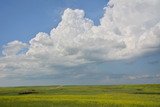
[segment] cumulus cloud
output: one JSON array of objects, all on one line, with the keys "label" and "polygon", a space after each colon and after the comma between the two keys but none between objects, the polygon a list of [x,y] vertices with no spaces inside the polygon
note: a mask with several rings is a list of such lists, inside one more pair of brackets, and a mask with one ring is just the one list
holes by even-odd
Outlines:
[{"label": "cumulus cloud", "polygon": [[3,46],[3,49],[2,54],[6,56],[12,56],[20,54],[20,53],[23,54],[25,53],[21,53],[24,49],[28,48],[28,45],[25,43],[23,43],[20,41],[15,40],[15,41],[10,42],[6,45]]},{"label": "cumulus cloud", "polygon": [[[80,61],[80,59],[87,61],[107,60],[111,60],[124,59],[138,56],[148,52],[154,51],[159,49],[160,45],[160,15],[159,11],[160,9],[158,0],[149,1],[151,0],[142,1],[138,0],[134,1],[127,1],[121,0],[117,1],[115,0],[111,0],[106,8],[106,12],[100,21],[100,25],[96,27],[91,19],[85,18],[85,14],[83,10],[76,9],[74,10],[67,8],[62,16],[62,20],[57,27],[53,29],[49,35],[45,33],[41,33],[37,34],[35,38],[30,41],[30,47],[27,53],[29,55],[47,55],[49,54],[56,57],[69,57],[68,59]],[[84,61],[81,62],[84,63]]]},{"label": "cumulus cloud", "polygon": [[[85,11],[77,9],[74,10],[69,8],[64,11],[61,21],[56,28],[53,28],[49,34],[41,32],[39,33],[27,43],[23,43],[19,41],[14,41],[9,43],[3,47],[4,49],[2,52],[4,56],[0,58],[0,68],[3,73],[9,72],[10,69],[21,74],[26,74],[36,72],[41,72],[42,74],[49,73],[56,73],[55,67],[60,66],[75,66],[88,63],[94,62],[116,60],[120,60],[137,57],[138,56],[159,50],[160,48],[160,5],[160,0],[129,0],[131,1],[123,0],[110,0],[105,10],[104,16],[100,20],[100,25],[95,26],[93,21],[85,17]],[[18,61],[20,64],[13,63]],[[2,74],[0,77],[5,77]],[[13,57],[6,57],[11,56]]]}]

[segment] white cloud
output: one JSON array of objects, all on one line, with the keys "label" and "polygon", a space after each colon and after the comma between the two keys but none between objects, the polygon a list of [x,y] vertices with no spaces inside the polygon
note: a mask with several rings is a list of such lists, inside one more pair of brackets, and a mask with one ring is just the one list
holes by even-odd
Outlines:
[{"label": "white cloud", "polygon": [[[56,73],[55,66],[74,66],[91,62],[101,61],[116,60],[120,60],[139,56],[149,52],[152,52],[160,49],[160,1],[158,0],[129,0],[131,1],[123,0],[111,0],[106,8],[106,11],[100,21],[100,26],[95,26],[93,21],[87,18],[85,18],[85,14],[83,10],[76,9],[74,10],[68,8],[63,13],[61,22],[59,23],[57,27],[51,30],[50,34],[40,32],[33,38],[29,42],[29,46],[25,43],[19,41],[15,41],[11,42],[4,46],[3,55],[6,55],[0,58],[0,68],[2,73],[8,73],[11,68],[16,72],[22,74],[29,74],[34,72],[49,73]],[[28,51],[19,55],[19,52],[22,52],[22,49],[27,48],[28,46]],[[16,64],[15,62],[20,62],[20,64]],[[12,57],[6,57],[10,55]]]},{"label": "white cloud", "polygon": [[32,55],[36,55],[34,56],[41,55],[45,56],[47,55],[57,57],[63,57],[64,59],[68,58],[68,63],[70,60],[78,60],[83,59],[82,64],[84,61],[111,60],[124,59],[138,56],[148,52],[154,51],[159,49],[160,45],[160,34],[159,36],[160,29],[159,25],[160,21],[159,4],[160,4],[158,0],[152,0],[154,1],[149,0],[143,1],[139,0],[133,1],[127,1],[121,0],[117,1],[115,0],[111,0],[108,4],[108,6],[99,26],[94,26],[94,23],[89,19],[84,17],[85,15],[84,11],[76,9],[77,10],[67,9],[65,10],[62,16],[62,20],[57,27],[53,29],[49,35],[45,33],[40,33],[34,38],[30,42],[31,46],[27,54]]},{"label": "white cloud", "polygon": [[146,79],[150,79],[148,78],[153,79],[160,79],[160,75],[159,74],[153,75],[149,75],[145,74],[147,75],[134,76],[129,76],[127,77],[129,80],[133,80]]},{"label": "white cloud", "polygon": [[[3,49],[2,54],[6,56],[12,56],[20,54],[21,51],[24,51],[22,50],[26,48],[29,46],[25,43],[23,43],[19,41],[15,40],[16,41],[13,41],[9,43],[8,44],[3,46]],[[21,52],[21,54],[22,54],[22,53]]]}]

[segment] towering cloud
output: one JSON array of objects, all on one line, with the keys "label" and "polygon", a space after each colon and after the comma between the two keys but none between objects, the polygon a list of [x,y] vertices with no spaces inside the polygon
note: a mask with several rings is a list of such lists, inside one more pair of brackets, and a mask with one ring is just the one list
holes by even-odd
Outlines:
[{"label": "towering cloud", "polygon": [[41,33],[37,34],[35,38],[30,41],[30,48],[27,54],[32,55],[41,55],[48,56],[45,54],[50,54],[56,57],[60,56],[63,57],[74,57],[74,61],[75,60],[83,59],[88,61],[105,60],[111,60],[128,58],[137,56],[143,54],[147,52],[158,50],[160,46],[160,16],[159,10],[160,10],[159,4],[160,4],[158,0],[147,0],[143,1],[139,0],[133,1],[115,0],[111,0],[106,8],[106,11],[103,18],[100,21],[100,26],[94,26],[94,22],[89,19],[84,17],[85,15],[84,11],[76,9],[77,10],[67,9],[63,13],[62,20],[57,27],[52,30],[50,35],[45,33]]},{"label": "towering cloud", "polygon": [[[13,61],[18,61],[22,62],[24,68],[31,71],[35,70],[44,71],[49,71],[51,74],[55,66],[73,66],[93,62],[105,61],[114,60],[120,60],[137,57],[138,56],[159,50],[160,48],[160,0],[110,0],[105,10],[104,16],[100,20],[100,25],[95,26],[93,21],[87,18],[85,18],[85,14],[83,10],[76,9],[74,10],[69,8],[64,11],[61,22],[59,23],[57,27],[51,30],[50,34],[40,32],[33,38],[27,43],[23,43],[18,41],[14,41],[4,46],[3,55],[0,60],[0,65],[3,72],[8,71],[7,65]],[[18,56],[17,55],[22,49],[28,47],[27,51]],[[23,73],[23,68],[18,68],[17,70],[15,66],[15,72],[21,70]],[[33,64],[35,64],[37,68],[31,70]],[[14,58],[8,57],[6,56],[13,56],[14,54]],[[3,70],[2,68],[3,64]]]}]

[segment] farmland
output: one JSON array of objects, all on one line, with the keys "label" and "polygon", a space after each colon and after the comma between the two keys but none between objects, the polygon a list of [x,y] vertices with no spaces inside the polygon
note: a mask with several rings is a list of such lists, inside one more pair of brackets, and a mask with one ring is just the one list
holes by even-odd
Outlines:
[{"label": "farmland", "polygon": [[1,87],[0,90],[0,107],[160,107],[160,84],[148,84],[144,85],[101,85],[71,86],[40,86],[20,87]]}]

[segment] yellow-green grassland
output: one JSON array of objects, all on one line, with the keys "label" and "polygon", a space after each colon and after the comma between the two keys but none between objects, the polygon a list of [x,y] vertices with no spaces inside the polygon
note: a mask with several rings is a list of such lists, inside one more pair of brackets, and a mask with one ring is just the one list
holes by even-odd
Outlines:
[{"label": "yellow-green grassland", "polygon": [[0,107],[160,107],[160,84],[147,84],[143,85],[107,85],[81,86],[42,86],[22,87],[1,87],[0,90]]}]

